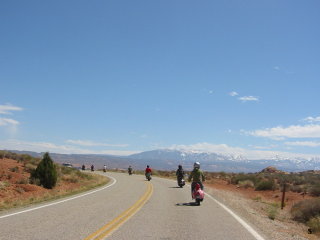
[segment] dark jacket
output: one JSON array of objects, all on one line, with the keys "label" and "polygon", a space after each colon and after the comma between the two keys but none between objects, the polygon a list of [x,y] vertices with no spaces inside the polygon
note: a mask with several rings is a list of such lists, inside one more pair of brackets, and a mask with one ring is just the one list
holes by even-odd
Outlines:
[{"label": "dark jacket", "polygon": [[181,168],[182,169],[177,169],[176,174],[177,177],[183,177],[185,173],[184,174],[184,170]]}]

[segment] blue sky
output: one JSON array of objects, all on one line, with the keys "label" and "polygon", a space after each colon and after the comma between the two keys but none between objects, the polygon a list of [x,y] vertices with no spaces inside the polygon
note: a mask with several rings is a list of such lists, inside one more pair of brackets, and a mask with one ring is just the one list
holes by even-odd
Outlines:
[{"label": "blue sky", "polygon": [[275,155],[292,156],[320,156],[320,54],[319,1],[276,0],[262,1],[137,1],[0,1],[0,149],[11,149],[68,153],[97,153],[125,155],[135,152],[164,148],[219,152],[257,158]]}]

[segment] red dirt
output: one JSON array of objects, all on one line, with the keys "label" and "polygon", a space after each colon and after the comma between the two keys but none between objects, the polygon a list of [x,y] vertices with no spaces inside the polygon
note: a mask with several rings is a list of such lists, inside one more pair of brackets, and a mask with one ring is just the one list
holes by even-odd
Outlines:
[{"label": "red dirt", "polygon": [[[0,185],[0,196],[2,201],[12,201],[28,199],[28,198],[41,196],[53,191],[60,192],[68,191],[79,187],[78,183],[65,182],[57,184],[55,188],[51,190],[46,189],[37,185],[27,184],[31,173],[26,172],[23,163],[20,163],[15,160],[5,158],[0,160],[0,180],[2,183],[7,182],[10,186],[4,187]],[[228,182],[221,179],[214,179],[213,183],[207,183],[206,186],[214,188],[224,190],[240,194],[244,197],[250,199],[260,199],[261,201],[272,202],[281,202],[282,193],[278,190],[274,191],[256,191],[251,188],[240,188],[235,185],[228,184]],[[292,205],[304,199],[313,198],[309,195],[304,196],[298,193],[290,192],[286,192],[285,198],[286,204],[286,208],[291,208]],[[13,168],[19,169],[17,171]]]},{"label": "red dirt", "polygon": [[28,183],[30,175],[26,170],[23,164],[18,162],[15,160],[4,158],[6,159],[0,159],[0,205],[0,209],[2,208],[1,203],[8,202],[14,203],[15,202],[24,201],[33,198],[40,198],[44,196],[53,192],[66,192],[75,189],[79,187],[79,183],[75,183],[67,182],[59,183],[52,189],[46,189],[40,186],[34,185]]},{"label": "red dirt", "polygon": [[[260,199],[262,201],[268,202],[281,203],[282,196],[282,192],[280,190],[270,191],[272,190],[266,191],[256,191],[252,188],[241,188],[235,185],[231,184],[230,184],[226,181],[219,179],[215,179],[213,183],[207,184],[206,185],[213,188],[232,192],[237,193],[241,195],[246,198],[256,200],[256,199]],[[289,191],[285,193],[285,208],[289,208],[289,209],[296,203],[305,199],[308,199],[313,198],[309,195],[302,195],[302,194]]]}]

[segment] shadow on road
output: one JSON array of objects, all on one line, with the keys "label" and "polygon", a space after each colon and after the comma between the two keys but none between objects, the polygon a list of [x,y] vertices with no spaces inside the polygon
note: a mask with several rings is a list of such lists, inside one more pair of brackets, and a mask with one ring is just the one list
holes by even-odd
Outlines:
[{"label": "shadow on road", "polygon": [[176,206],[200,206],[195,202],[190,202],[188,203],[177,203]]},{"label": "shadow on road", "polygon": [[182,188],[178,186],[174,187],[168,187],[171,188]]}]

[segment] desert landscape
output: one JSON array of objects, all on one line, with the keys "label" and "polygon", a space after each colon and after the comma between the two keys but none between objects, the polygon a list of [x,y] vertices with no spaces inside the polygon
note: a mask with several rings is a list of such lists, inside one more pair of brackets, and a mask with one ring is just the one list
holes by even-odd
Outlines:
[{"label": "desert landscape", "polygon": [[[222,172],[218,173],[206,173],[207,179],[205,185],[205,190],[217,199],[222,202],[254,226],[272,239],[318,239],[317,230],[319,228],[310,226],[310,222],[304,223],[294,220],[292,210],[297,204],[307,200],[318,199],[315,195],[305,189],[305,191],[292,191],[296,183],[288,184],[284,200],[285,205],[281,210],[281,201],[283,192],[281,186],[276,183],[276,179],[283,173],[271,167],[254,174],[230,174]],[[57,165],[59,179],[55,187],[51,189],[47,189],[34,183],[30,180],[30,173],[36,168],[36,164],[40,160],[26,155],[14,154],[9,157],[2,156],[0,163],[0,210],[5,210],[11,208],[24,206],[39,202],[58,198],[76,193],[102,185],[106,183],[106,178],[95,174],[89,174],[79,170],[68,167]],[[253,181],[255,178],[260,179],[269,179],[273,175],[275,184],[269,189],[257,190],[254,185]],[[175,179],[175,171],[159,171],[155,170],[154,175],[156,176]],[[109,169],[109,171],[116,171],[125,172],[124,170]],[[143,171],[135,171],[135,174],[143,174]],[[318,177],[317,173],[308,173]],[[287,172],[286,176],[291,176]],[[247,178],[252,180],[243,180]]]}]

